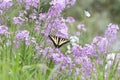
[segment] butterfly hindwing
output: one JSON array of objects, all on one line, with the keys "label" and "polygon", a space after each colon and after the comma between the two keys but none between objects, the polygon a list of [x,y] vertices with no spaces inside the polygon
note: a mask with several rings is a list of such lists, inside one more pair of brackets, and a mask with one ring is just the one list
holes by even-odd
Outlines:
[{"label": "butterfly hindwing", "polygon": [[59,48],[63,45],[69,42],[69,40],[64,38],[62,38],[55,36],[49,35],[50,38],[54,44],[56,48]]}]

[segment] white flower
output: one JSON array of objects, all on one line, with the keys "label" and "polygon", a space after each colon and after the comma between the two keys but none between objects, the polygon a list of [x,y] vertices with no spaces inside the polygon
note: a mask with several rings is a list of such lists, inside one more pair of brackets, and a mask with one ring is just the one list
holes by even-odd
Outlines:
[{"label": "white flower", "polygon": [[107,65],[106,63],[105,69],[108,69],[112,64],[115,58],[115,53],[110,53],[112,54],[108,54],[106,59],[107,61]]},{"label": "white flower", "polygon": [[70,38],[70,42],[73,43],[79,43],[79,38],[76,36],[71,36]]},{"label": "white flower", "polygon": [[84,12],[87,17],[90,17],[92,15],[87,11],[85,10]]}]

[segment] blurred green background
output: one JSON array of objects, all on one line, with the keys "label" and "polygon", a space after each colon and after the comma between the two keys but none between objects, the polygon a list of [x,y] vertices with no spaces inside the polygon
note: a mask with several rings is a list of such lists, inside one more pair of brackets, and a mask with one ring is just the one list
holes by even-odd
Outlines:
[{"label": "blurred green background", "polygon": [[[76,20],[75,25],[72,26],[72,31],[75,27],[76,28],[77,25],[81,23],[85,24],[85,26],[87,29],[87,33],[86,33],[83,35],[81,35],[85,37],[84,38],[85,43],[90,43],[96,35],[97,36],[103,36],[106,29],[107,29],[107,25],[110,23],[116,24],[120,25],[120,0],[76,0],[76,4],[71,7],[72,8],[67,9],[64,11],[65,13],[64,17],[65,16],[73,16],[75,19]],[[118,36],[116,42],[113,44],[115,44],[114,48],[116,49],[120,49],[119,47],[120,45],[120,35],[119,37],[120,32],[119,31]],[[84,11],[85,10],[90,11],[88,12],[92,15],[90,17],[86,17]],[[86,39],[88,40],[85,40]]]}]

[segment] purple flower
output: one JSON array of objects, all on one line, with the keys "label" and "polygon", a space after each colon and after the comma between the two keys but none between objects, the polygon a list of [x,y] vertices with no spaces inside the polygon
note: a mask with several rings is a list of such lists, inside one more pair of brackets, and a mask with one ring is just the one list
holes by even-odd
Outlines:
[{"label": "purple flower", "polygon": [[82,54],[86,56],[89,56],[94,54],[95,52],[94,45],[90,44],[86,44],[82,49]]},{"label": "purple flower", "polygon": [[0,34],[3,35],[9,34],[8,29],[8,27],[4,25],[1,25],[0,28]]},{"label": "purple flower", "polygon": [[52,5],[58,5],[58,3],[61,7],[65,8],[66,4],[66,0],[53,0],[49,3]]},{"label": "purple flower", "polygon": [[70,16],[71,17],[67,17],[66,22],[72,23],[76,21],[75,20],[74,18]]},{"label": "purple flower", "polygon": [[108,28],[105,32],[105,37],[111,42],[113,42],[116,38],[119,28],[118,25],[110,23],[108,26]]},{"label": "purple flower", "polygon": [[72,48],[72,53],[76,56],[82,56],[82,47],[76,44],[76,46],[75,44]]},{"label": "purple flower", "polygon": [[28,7],[32,6],[36,8],[37,8],[39,4],[39,0],[26,0],[25,3],[26,3],[26,7],[27,7],[30,6]]},{"label": "purple flower", "polygon": [[32,38],[29,37],[28,39],[27,37],[25,41],[26,45],[30,45],[31,43],[36,44],[36,42],[35,38],[32,37]]},{"label": "purple flower", "polygon": [[60,16],[62,11],[63,11],[63,7],[61,5],[57,4],[58,5],[51,6],[48,11],[48,15],[51,16],[55,16],[56,17]]},{"label": "purple flower", "polygon": [[[68,29],[68,28],[66,24],[64,24],[66,23],[61,21],[59,24],[59,25],[57,25],[58,32],[57,35],[58,33],[60,37],[67,38],[68,36],[68,31],[67,33]],[[60,23],[61,23],[62,24],[60,24]]]},{"label": "purple flower", "polygon": [[75,4],[76,0],[53,0],[49,3],[52,5],[57,5],[58,4],[62,6],[63,8],[68,7],[69,7]]},{"label": "purple flower", "polygon": [[58,53],[57,52],[53,54],[52,53],[52,58],[54,62],[55,60],[55,64],[61,64],[58,70],[58,73],[63,70],[66,70],[65,74],[66,72],[68,75],[71,74],[71,70],[73,66],[73,62],[71,57],[70,56],[66,56],[63,54],[58,50],[57,49]]},{"label": "purple flower", "polygon": [[17,0],[18,2],[26,4],[24,6],[27,10],[30,9],[31,6],[37,8],[39,4],[39,0]]},{"label": "purple flower", "polygon": [[50,58],[53,53],[53,49],[49,47],[46,47],[46,48],[41,51],[43,52],[41,52],[43,56],[46,56],[48,54],[50,55],[46,57],[49,58]]},{"label": "purple flower", "polygon": [[52,56],[53,62],[54,60],[56,64],[58,64],[63,61],[64,61],[64,55],[62,54],[53,54]]},{"label": "purple flower", "polygon": [[46,29],[41,31],[41,33],[45,35],[46,36],[48,36],[49,35],[51,31],[51,27],[49,25]]},{"label": "purple flower", "polygon": [[85,33],[86,29],[84,24],[79,24],[77,27],[78,29],[84,31]]},{"label": "purple flower", "polygon": [[15,37],[17,39],[23,40],[29,37],[29,31],[25,30],[18,32]]},{"label": "purple flower", "polygon": [[0,9],[7,9],[13,5],[12,0],[2,0],[4,1],[0,2]]},{"label": "purple flower", "polygon": [[42,19],[43,21],[47,18],[47,14],[45,13],[41,13],[39,14],[39,18],[40,22]]},{"label": "purple flower", "polygon": [[40,26],[37,26],[33,29],[37,32],[40,30]]},{"label": "purple flower", "polygon": [[18,42],[20,41],[14,41],[14,45],[15,43],[14,48],[18,48],[20,43]]},{"label": "purple flower", "polygon": [[108,48],[108,42],[107,38],[98,36],[93,39],[93,43],[95,46],[96,51],[99,53],[106,53]]},{"label": "purple flower", "polygon": [[33,13],[29,15],[29,18],[33,19],[33,20],[37,19],[37,14],[35,13]]},{"label": "purple flower", "polygon": [[[67,31],[68,31],[68,28],[64,20],[65,20],[60,17],[60,18],[56,18],[56,19],[51,20],[48,22],[48,25],[46,29],[41,32],[47,36],[53,32],[56,32],[56,35],[64,38],[68,36],[68,32]],[[57,31],[57,32],[56,31]],[[55,33],[54,33],[55,34]]]},{"label": "purple flower", "polygon": [[13,23],[16,24],[22,25],[24,22],[26,20],[20,17],[14,17],[13,19]]},{"label": "purple flower", "polygon": [[66,6],[69,7],[75,4],[76,2],[76,0],[66,0]]},{"label": "purple flower", "polygon": [[[95,68],[92,63],[89,57],[86,56],[82,57],[75,56],[74,59],[76,65],[76,69],[75,67],[76,71],[75,76],[79,75],[77,74],[82,74],[82,80],[85,80],[83,78],[87,77],[86,76],[90,78],[91,75],[91,71],[94,72]],[[77,67],[78,66],[80,67]]]},{"label": "purple flower", "polygon": [[76,56],[81,56],[79,57],[86,56],[90,56],[95,54],[96,50],[94,49],[96,49],[94,45],[92,44],[87,44],[83,47],[80,46],[76,44],[74,45],[73,45],[72,49],[72,53]]},{"label": "purple flower", "polygon": [[79,36],[82,34],[80,32],[76,32],[76,35]]},{"label": "purple flower", "polygon": [[25,43],[28,47],[30,44],[34,44],[37,45],[36,40],[34,37],[30,37],[29,32],[30,31],[24,30],[16,33],[14,42],[15,44],[15,48],[18,48],[20,43],[22,42],[26,42]]},{"label": "purple flower", "polygon": [[35,8],[37,8],[39,4],[39,0],[17,0],[18,2],[26,4],[24,5],[25,9],[28,9],[26,10],[30,9],[31,6]]}]

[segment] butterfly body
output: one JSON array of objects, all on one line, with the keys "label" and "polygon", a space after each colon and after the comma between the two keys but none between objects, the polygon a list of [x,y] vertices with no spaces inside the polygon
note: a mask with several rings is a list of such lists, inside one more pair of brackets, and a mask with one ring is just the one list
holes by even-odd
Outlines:
[{"label": "butterfly body", "polygon": [[49,37],[52,41],[55,47],[58,48],[59,48],[63,45],[71,41],[67,40],[69,39],[62,38],[55,36],[49,35]]}]

